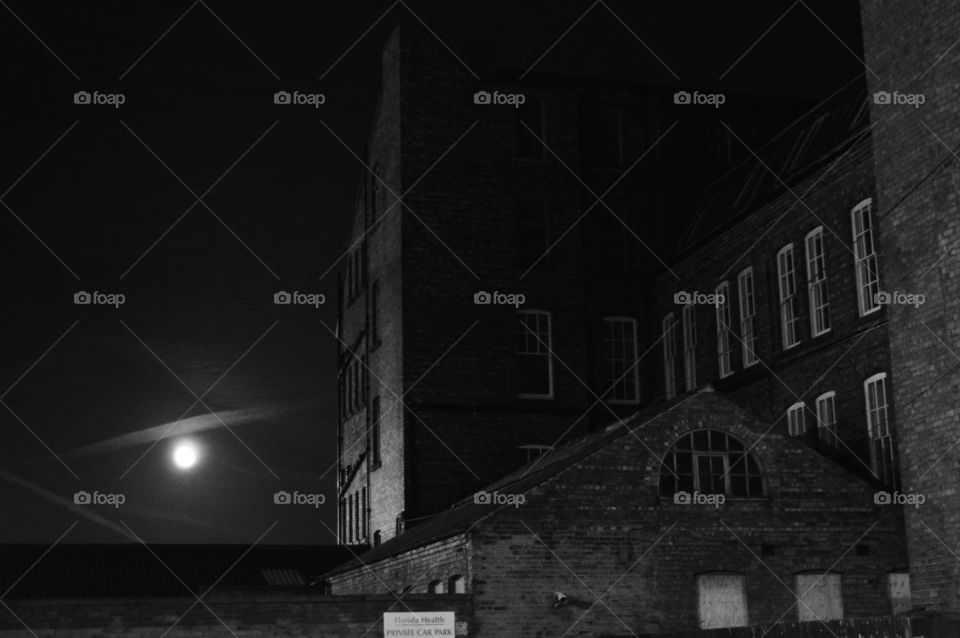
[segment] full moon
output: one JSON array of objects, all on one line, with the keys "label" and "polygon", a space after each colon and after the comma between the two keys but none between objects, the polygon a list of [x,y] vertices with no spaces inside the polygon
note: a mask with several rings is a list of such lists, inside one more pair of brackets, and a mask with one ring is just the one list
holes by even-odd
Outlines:
[{"label": "full moon", "polygon": [[188,469],[195,465],[197,458],[197,452],[194,446],[190,444],[180,444],[175,449],[173,455],[174,462],[180,469]]}]

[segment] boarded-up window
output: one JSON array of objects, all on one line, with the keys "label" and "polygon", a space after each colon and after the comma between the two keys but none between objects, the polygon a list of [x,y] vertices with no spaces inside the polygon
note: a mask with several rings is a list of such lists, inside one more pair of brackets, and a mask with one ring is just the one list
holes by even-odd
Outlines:
[{"label": "boarded-up window", "polygon": [[800,621],[821,621],[838,620],[843,618],[843,605],[841,587],[841,576],[837,574],[815,574],[799,574],[795,576],[795,594],[798,599],[798,617]]},{"label": "boarded-up window", "polygon": [[698,578],[699,628],[704,629],[744,626],[748,624],[747,606],[745,584],[745,576],[738,574],[702,574]]},{"label": "boarded-up window", "polygon": [[461,575],[454,575],[448,579],[448,584],[447,593],[461,594],[466,593],[465,584],[465,578]]},{"label": "boarded-up window", "polygon": [[891,614],[901,614],[909,612],[912,608],[910,582],[910,578],[908,573],[903,572],[901,573],[890,573],[887,577],[887,587],[888,599],[890,604]]}]

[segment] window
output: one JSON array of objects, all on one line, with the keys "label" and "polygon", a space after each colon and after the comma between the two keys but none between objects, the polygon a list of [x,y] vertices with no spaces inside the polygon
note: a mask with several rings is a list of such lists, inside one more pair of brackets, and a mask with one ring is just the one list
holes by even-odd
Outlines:
[{"label": "window", "polygon": [[763,484],[759,466],[752,454],[746,451],[742,442],[725,432],[718,430],[701,429],[687,433],[675,442],[662,460],[660,478],[660,496],[672,496],[679,492],[699,492],[703,494],[723,494],[729,497],[756,498],[763,496]]},{"label": "window", "polygon": [[837,425],[837,420],[836,397],[835,392],[831,391],[822,394],[816,398],[816,410],[818,439],[822,448],[831,450],[835,450],[839,448],[839,442],[836,429]]},{"label": "window", "polygon": [[433,580],[428,584],[427,588],[427,592],[433,594],[441,594],[445,593],[444,586],[444,582],[441,580]]},{"label": "window", "polygon": [[851,210],[853,242],[857,288],[858,308],[861,316],[874,312],[880,307],[876,295],[879,291],[879,281],[876,252],[873,235],[873,224],[871,216],[872,200],[866,199]]},{"label": "window", "polygon": [[370,455],[372,470],[381,466],[381,428],[380,424],[381,418],[381,409],[380,396],[373,397],[371,408],[370,443]]},{"label": "window", "polygon": [[370,330],[371,348],[374,349],[380,345],[380,327],[379,318],[380,292],[379,279],[371,284],[370,293]]},{"label": "window", "polygon": [[791,406],[787,412],[788,433],[793,436],[798,436],[806,433],[806,426],[805,417],[806,407],[803,402],[798,402]]},{"label": "window", "polygon": [[798,599],[798,620],[803,621],[826,621],[843,619],[843,605],[841,587],[841,576],[837,574],[810,573],[794,575],[795,594]]},{"label": "window", "polygon": [[778,252],[777,257],[778,280],[779,292],[782,341],[782,348],[786,350],[798,344],[800,340],[799,333],[799,318],[796,306],[796,285],[794,251],[793,244],[789,244]]},{"label": "window", "polygon": [[543,105],[539,100],[532,99],[528,98],[526,103],[519,108],[517,153],[518,157],[528,159],[542,159],[546,157],[546,150],[543,142],[546,141],[544,120]]},{"label": "window", "polygon": [[524,269],[528,268],[543,257],[548,248],[548,209],[546,204],[539,200],[521,200],[517,205],[518,262],[517,266]]},{"label": "window", "polygon": [[382,541],[382,537],[381,532],[382,531],[378,530],[374,532],[373,537],[373,546],[375,547],[380,545]]},{"label": "window", "polygon": [[912,605],[909,573],[903,572],[896,572],[887,574],[887,594],[890,607],[890,613],[894,615],[909,613],[912,609]]},{"label": "window", "polygon": [[702,574],[697,576],[698,598],[698,610],[699,628],[704,629],[710,629],[746,626],[748,622],[745,580],[745,576],[738,574]]},{"label": "window", "polygon": [[368,510],[367,491],[366,487],[361,487],[360,522],[360,538],[365,541],[367,539],[368,529],[368,518],[367,514]]},{"label": "window", "polygon": [[465,588],[465,580],[463,576],[459,575],[454,575],[448,579],[448,586],[447,593],[461,594],[466,593]]},{"label": "window", "polygon": [[893,444],[889,426],[886,392],[885,385],[886,373],[879,373],[868,378],[864,383],[865,402],[868,432],[870,443],[871,467],[875,475],[885,483],[889,485],[893,485],[894,471]]},{"label": "window", "polygon": [[695,309],[692,303],[684,306],[682,311],[685,381],[685,390],[690,391],[695,390],[697,385],[696,376],[696,338]]},{"label": "window", "polygon": [[595,166],[599,168],[612,169],[620,167],[623,162],[623,122],[622,111],[616,108],[608,107],[599,107],[596,113],[595,132],[590,137],[594,145],[593,156]]},{"label": "window", "polygon": [[664,318],[662,322],[665,395],[665,397],[668,401],[676,396],[676,324],[673,313],[668,313]]},{"label": "window", "polygon": [[807,268],[808,294],[811,328],[811,336],[815,337],[830,331],[830,321],[827,280],[825,270],[825,255],[823,233],[823,227],[818,227],[805,236]]},{"label": "window", "polygon": [[742,363],[744,368],[748,367],[757,363],[756,344],[757,339],[755,328],[756,304],[755,299],[753,269],[749,267],[739,273],[738,280],[740,324],[742,347]]},{"label": "window", "polygon": [[636,403],[639,398],[639,378],[637,367],[636,321],[632,318],[608,317],[604,319],[604,350],[606,354],[604,386],[606,400],[612,403]]},{"label": "window", "polygon": [[519,321],[518,341],[519,379],[519,393],[522,398],[552,398],[553,392],[551,345],[550,312],[534,310],[518,311]]},{"label": "window", "polygon": [[731,314],[729,298],[729,285],[726,281],[715,288],[716,300],[717,342],[719,376],[723,378],[733,373],[732,365],[733,355],[731,341]]},{"label": "window", "polygon": [[353,494],[347,495],[347,543],[353,543]]},{"label": "window", "polygon": [[346,533],[347,527],[346,515],[347,509],[345,500],[341,498],[339,501],[339,538],[341,544],[347,544],[347,537]]}]

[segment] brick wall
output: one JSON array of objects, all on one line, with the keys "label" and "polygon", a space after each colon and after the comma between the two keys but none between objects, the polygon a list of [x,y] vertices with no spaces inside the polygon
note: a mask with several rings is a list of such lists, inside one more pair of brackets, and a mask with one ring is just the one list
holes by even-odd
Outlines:
[{"label": "brick wall", "polygon": [[[866,477],[872,477],[863,382],[877,372],[888,372],[888,401],[894,403],[890,386],[898,380],[890,368],[885,307],[864,317],[859,316],[850,217],[852,207],[875,193],[870,140],[865,140],[818,171],[789,186],[793,192],[804,197],[800,204],[791,192],[785,192],[678,261],[658,279],[659,318],[672,311],[677,322],[677,390],[682,394],[684,386],[682,344],[681,306],[673,303],[675,291],[712,293],[721,281],[729,282],[734,375],[720,379],[718,367],[716,309],[710,305],[695,306],[697,337],[697,379],[699,387],[709,384],[780,431],[787,432],[786,410],[801,400],[813,411],[816,397],[827,391],[836,391],[837,432],[843,443],[838,451],[823,451],[850,469]],[[812,339],[807,286],[805,235],[820,225],[823,231],[831,331]],[[781,340],[776,253],[788,243],[793,243],[800,318],[800,344],[784,352]],[[753,267],[756,303],[757,365],[743,367],[737,276],[746,267]],[[807,443],[817,445],[816,412],[806,411]],[[881,235],[875,232],[880,273],[886,268]],[[655,357],[662,367],[663,353],[661,345]]]},{"label": "brick wall", "polygon": [[402,592],[409,587],[413,593],[426,593],[431,582],[438,580],[446,584],[453,576],[463,576],[468,594],[471,588],[472,574],[471,547],[464,535],[460,534],[421,547],[358,569],[338,575],[329,577],[334,595],[343,595],[371,593]]},{"label": "brick wall", "polygon": [[926,302],[919,307],[895,306],[889,310],[891,358],[896,384],[897,421],[902,424],[900,451],[905,489],[925,494],[927,503],[907,516],[913,590],[917,603],[934,610],[957,611],[960,607],[960,563],[953,552],[960,543],[960,491],[957,487],[960,448],[957,444],[958,380],[955,371],[960,341],[960,249],[960,214],[956,197],[960,184],[954,154],[960,131],[960,59],[953,44],[960,24],[960,7],[948,0],[861,1],[865,59],[870,90],[922,96],[926,99],[918,108],[908,104],[871,104],[880,219],[887,259],[880,283],[903,292],[926,295]]},{"label": "brick wall", "polygon": [[[468,595],[406,595],[399,604],[394,596],[321,596],[300,593],[278,594],[214,594],[203,599],[227,625],[233,635],[248,638],[291,636],[323,638],[339,636],[354,638],[362,635],[383,636],[382,613],[389,611],[454,611],[456,620],[472,624],[472,603]],[[8,609],[0,610],[0,637],[23,637],[68,636],[80,638],[93,638],[103,636],[124,636],[132,638],[154,637],[164,633],[179,619],[175,629],[164,635],[176,638],[228,634],[227,630],[199,603],[186,613],[196,601],[189,598],[146,598],[142,599],[98,599],[15,601],[6,601],[20,621]]]},{"label": "brick wall", "polygon": [[[628,434],[528,494],[528,503],[517,509],[509,507],[474,528],[474,587],[477,635],[558,636],[586,613],[597,595],[604,599],[577,622],[576,631],[585,635],[624,635],[696,628],[697,606],[696,573],[731,571],[746,575],[749,623],[796,620],[791,575],[804,570],[833,570],[842,575],[845,617],[886,614],[885,573],[907,569],[900,511],[873,505],[873,486],[855,478],[776,430],[760,438],[764,427],[708,394],[706,400],[657,420],[639,432],[645,443]],[[766,475],[767,499],[730,501],[720,508],[679,505],[658,495],[658,459],[681,432],[700,427],[724,428],[754,446],[753,450]],[[568,605],[555,609],[552,594],[559,590],[571,597]]]}]

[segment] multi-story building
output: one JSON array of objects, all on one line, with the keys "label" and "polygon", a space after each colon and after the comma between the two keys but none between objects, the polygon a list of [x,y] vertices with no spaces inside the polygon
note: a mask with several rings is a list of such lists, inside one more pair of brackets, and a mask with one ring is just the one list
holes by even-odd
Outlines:
[{"label": "multi-story building", "polygon": [[886,315],[888,296],[879,283],[884,264],[878,227],[868,112],[862,77],[798,120],[776,138],[695,198],[696,215],[675,259],[658,280],[663,369],[661,391],[667,399],[709,384],[771,425],[797,437],[826,456],[889,489],[898,490],[896,434]]},{"label": "multi-story building", "polygon": [[[657,342],[658,330],[648,311],[656,303],[654,283],[673,224],[671,190],[705,186],[709,177],[742,155],[712,109],[674,103],[673,89],[533,75],[479,67],[483,80],[477,82],[433,36],[417,26],[401,23],[384,48],[382,88],[351,233],[351,248],[342,274],[340,332],[340,542],[380,542],[575,435],[625,416],[652,399],[659,366],[643,353]],[[726,115],[753,141],[799,104],[785,100],[774,103],[745,99]]]}]

